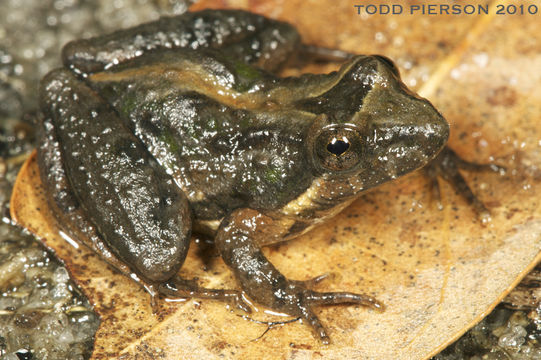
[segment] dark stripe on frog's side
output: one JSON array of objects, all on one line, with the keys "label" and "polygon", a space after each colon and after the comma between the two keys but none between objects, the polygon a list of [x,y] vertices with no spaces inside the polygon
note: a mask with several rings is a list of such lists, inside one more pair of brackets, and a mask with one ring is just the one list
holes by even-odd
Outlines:
[{"label": "dark stripe on frog's side", "polygon": [[[365,81],[366,85],[357,97],[340,100],[360,103],[370,88],[370,79],[352,79],[362,67],[375,67],[370,57],[358,57],[353,59],[333,75],[306,75],[299,78],[278,79],[261,71],[262,80],[258,91],[243,94],[234,90],[234,78],[238,76],[239,68],[208,53],[185,50],[181,57],[169,52],[161,52],[120,65],[113,71],[90,75],[90,85],[118,110],[121,116],[154,156],[176,180],[189,199],[196,218],[209,220],[221,218],[237,207],[249,207],[263,211],[282,208],[310,187],[315,176],[305,146],[306,136],[315,116],[313,112],[332,111],[331,104],[321,104],[322,110],[317,108],[317,101],[333,96],[335,86],[349,94],[342,82]],[[327,206],[313,202],[311,206],[303,211],[308,214]],[[365,68],[362,74],[371,73]],[[348,109],[357,109],[349,104]],[[304,105],[306,109],[296,110]]]},{"label": "dark stripe on frog's side", "polygon": [[[172,89],[200,93],[230,107],[249,109],[268,108],[276,105],[265,101],[261,93],[246,93],[251,87],[258,83],[262,88],[267,84],[271,84],[275,79],[272,75],[248,66],[239,67],[238,64],[230,64],[230,69],[224,66],[224,62],[217,62],[214,57],[204,57],[204,53],[187,50],[183,50],[183,56],[167,51],[149,54],[143,59],[139,58],[118,66],[112,71],[95,73],[89,76],[89,80],[93,83],[145,83],[152,84],[153,91],[163,94]],[[162,81],[158,83],[154,82],[158,77]],[[246,72],[247,67],[254,71]]]},{"label": "dark stripe on frog's side", "polygon": [[[147,84],[148,89],[162,96],[171,91],[179,90],[199,93],[230,107],[247,110],[273,111],[289,109],[299,109],[319,114],[328,111],[336,111],[327,100],[340,90],[351,96],[341,97],[340,105],[352,110],[352,103],[359,103],[372,86],[367,82],[364,92],[349,90],[346,84],[351,78],[361,66],[374,66],[369,57],[361,56],[354,58],[342,66],[340,70],[332,76],[326,75],[306,74],[296,78],[278,78],[271,74],[244,64],[240,64],[211,51],[200,51],[182,50],[182,55],[168,51],[162,51],[149,54],[143,58],[137,58],[117,66],[110,71],[100,72],[90,75],[89,80],[101,89],[109,84],[123,83],[136,85]],[[318,107],[318,101],[324,105]],[[158,77],[161,81],[156,83]],[[254,91],[247,92],[250,88]]]},{"label": "dark stripe on frog's side", "polygon": [[[324,93],[318,95],[310,98],[299,100],[295,102],[296,107],[315,114],[332,114],[334,122],[349,122],[352,116],[361,110],[366,96],[372,90],[374,81],[373,77],[378,76],[377,63],[368,61],[359,61],[354,63],[347,71],[343,71],[339,81]],[[356,86],[352,86],[355,82]],[[362,74],[362,79],[359,74]]]}]

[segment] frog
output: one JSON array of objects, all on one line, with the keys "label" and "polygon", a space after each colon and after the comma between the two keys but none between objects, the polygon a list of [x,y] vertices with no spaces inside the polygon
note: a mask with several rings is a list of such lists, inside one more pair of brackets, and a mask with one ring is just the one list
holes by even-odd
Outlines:
[{"label": "frog", "polygon": [[[394,62],[381,55],[352,55],[304,44],[298,31],[289,24],[242,10],[205,10],[168,17],[94,38],[71,41],[62,50],[63,67],[48,72],[39,85],[40,108],[38,162],[45,192],[62,230],[89,246],[122,273],[144,286],[153,297],[191,297],[224,300],[249,313],[248,301],[303,320],[323,344],[330,344],[330,335],[314,311],[315,307],[340,304],[361,305],[381,312],[385,305],[373,296],[361,293],[315,291],[312,287],[325,276],[304,280],[287,279],[267,258],[261,248],[296,238],[330,219],[368,191],[432,163],[436,157],[451,153],[446,147],[450,129],[442,114],[428,101],[406,87]],[[232,272],[241,289],[207,289],[179,275],[194,232],[211,237],[218,254]],[[333,61],[332,56],[344,59],[339,70],[326,74],[304,74],[293,77],[280,77],[280,71],[304,58]]]}]

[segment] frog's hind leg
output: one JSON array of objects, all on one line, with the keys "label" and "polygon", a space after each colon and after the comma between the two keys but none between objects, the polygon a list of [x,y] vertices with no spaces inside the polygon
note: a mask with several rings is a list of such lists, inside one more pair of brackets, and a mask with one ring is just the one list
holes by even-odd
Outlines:
[{"label": "frog's hind leg", "polygon": [[[62,152],[60,144],[52,117],[47,114],[41,114],[37,132],[38,142],[38,159],[40,175],[50,207],[60,227],[70,238],[82,241],[87,246],[100,255],[110,264],[120,272],[129,276],[132,272],[127,265],[110,252],[108,247],[100,237],[94,225],[85,218],[81,205],[72,191],[62,161]],[[52,79],[66,70],[56,70],[55,73],[51,73],[47,78]],[[61,81],[61,75],[57,81]],[[72,77],[68,72],[67,76]]]},{"label": "frog's hind leg", "polygon": [[142,282],[155,283],[167,280],[177,273],[186,256],[191,235],[191,214],[186,197],[148,152],[142,143],[129,130],[108,103],[70,72],[59,68],[48,74],[41,83],[40,92],[41,107],[44,113],[41,130],[39,159],[42,179],[54,205],[60,209],[62,224],[73,223],[67,227],[74,233],[81,233],[92,238],[86,244],[101,254],[123,273],[129,276],[135,272]]},{"label": "frog's hind leg", "polygon": [[174,51],[182,48],[199,50],[207,48],[215,49],[238,61],[256,66],[269,71],[276,71],[285,65],[300,45],[300,36],[294,27],[286,23],[274,20],[252,13],[240,10],[214,10],[208,9],[197,12],[188,12],[177,16],[163,17],[158,20],[103,36],[70,42],[64,48],[62,54],[64,65],[81,74],[87,74],[104,70],[156,50],[164,49]]},{"label": "frog's hind leg", "polygon": [[[383,309],[383,305],[371,296],[347,292],[320,292],[309,289],[307,286],[313,285],[314,280],[306,282],[289,280],[282,274],[267,260],[258,244],[258,240],[267,236],[274,236],[275,229],[272,219],[252,209],[238,209],[223,220],[216,237],[215,243],[227,265],[231,268],[246,294],[257,303],[274,310],[288,314],[295,317],[299,317],[309,324],[317,336],[322,342],[328,344],[330,340],[326,330],[313,311],[314,306],[345,304],[358,304],[381,310]],[[315,282],[322,279],[315,277]]]}]

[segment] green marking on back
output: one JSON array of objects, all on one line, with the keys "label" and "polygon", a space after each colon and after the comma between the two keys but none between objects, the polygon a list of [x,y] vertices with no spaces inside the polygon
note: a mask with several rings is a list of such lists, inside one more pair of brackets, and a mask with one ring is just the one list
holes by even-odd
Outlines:
[{"label": "green marking on back", "polygon": [[236,79],[234,87],[234,90],[241,92],[244,92],[248,90],[252,87],[254,83],[262,78],[262,73],[253,67],[242,62],[236,61],[233,62],[234,68],[234,72],[236,75]]},{"label": "green marking on back", "polygon": [[180,149],[179,145],[174,136],[169,132],[162,132],[160,136],[159,137],[160,142],[165,143],[171,153],[177,153],[181,150]]},{"label": "green marking on back", "polygon": [[264,174],[264,176],[265,180],[271,183],[276,184],[280,181],[281,177],[281,172],[279,168],[270,167],[268,168],[267,168]]}]

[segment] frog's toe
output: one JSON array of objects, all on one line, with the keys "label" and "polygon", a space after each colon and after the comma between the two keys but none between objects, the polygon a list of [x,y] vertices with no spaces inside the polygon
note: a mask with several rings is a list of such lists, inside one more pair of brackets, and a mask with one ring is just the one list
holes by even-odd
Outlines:
[{"label": "frog's toe", "polygon": [[252,310],[249,304],[244,300],[243,293],[239,291],[231,290],[228,291],[232,292],[230,295],[230,300],[235,306],[237,308],[249,314],[250,312],[251,314]]},{"label": "frog's toe", "polygon": [[353,304],[357,304],[369,307],[379,311],[385,311],[385,305],[379,301],[375,298],[364,294],[360,294],[348,292],[317,292],[311,291],[309,296],[307,299],[310,304],[319,306],[324,305]]},{"label": "frog's toe", "polygon": [[242,292],[237,290],[219,289],[210,289],[197,286],[197,282],[191,279],[183,279],[179,277],[175,277],[167,282],[163,283],[158,286],[158,292],[167,298],[172,299],[189,298],[212,299],[226,302],[232,304],[237,308],[247,313],[251,313],[252,311],[250,306],[245,300]]},{"label": "frog's toe", "polygon": [[312,311],[311,307],[299,305],[299,310],[301,311],[301,315],[302,320],[308,324],[312,328],[316,335],[320,340],[323,344],[328,345],[330,342],[330,338],[327,333],[326,330],[316,315]]},{"label": "frog's toe", "polygon": [[306,280],[289,280],[290,282],[291,283],[296,285],[307,289],[311,289],[318,284],[329,277],[332,274],[328,273],[325,273],[310,279]]},{"label": "frog's toe", "polygon": [[314,306],[346,304],[358,304],[370,307],[379,311],[384,311],[384,305],[373,297],[361,294],[346,292],[318,292],[304,289],[300,290],[295,297],[295,304],[297,307],[298,314],[313,330],[318,338],[325,344],[330,344],[330,339],[326,331],[326,330],[312,310]]},{"label": "frog's toe", "polygon": [[485,224],[490,221],[490,212],[479,198],[475,195],[466,181],[458,170],[473,171],[493,171],[502,174],[505,172],[505,168],[495,164],[480,164],[464,160],[448,147],[445,147],[431,163],[429,163],[425,169],[427,174],[432,180],[432,190],[433,196],[437,199],[439,208],[442,209],[441,199],[439,186],[437,181],[437,177],[441,177],[448,182],[455,188],[459,195],[463,197],[474,209],[482,223]]}]

